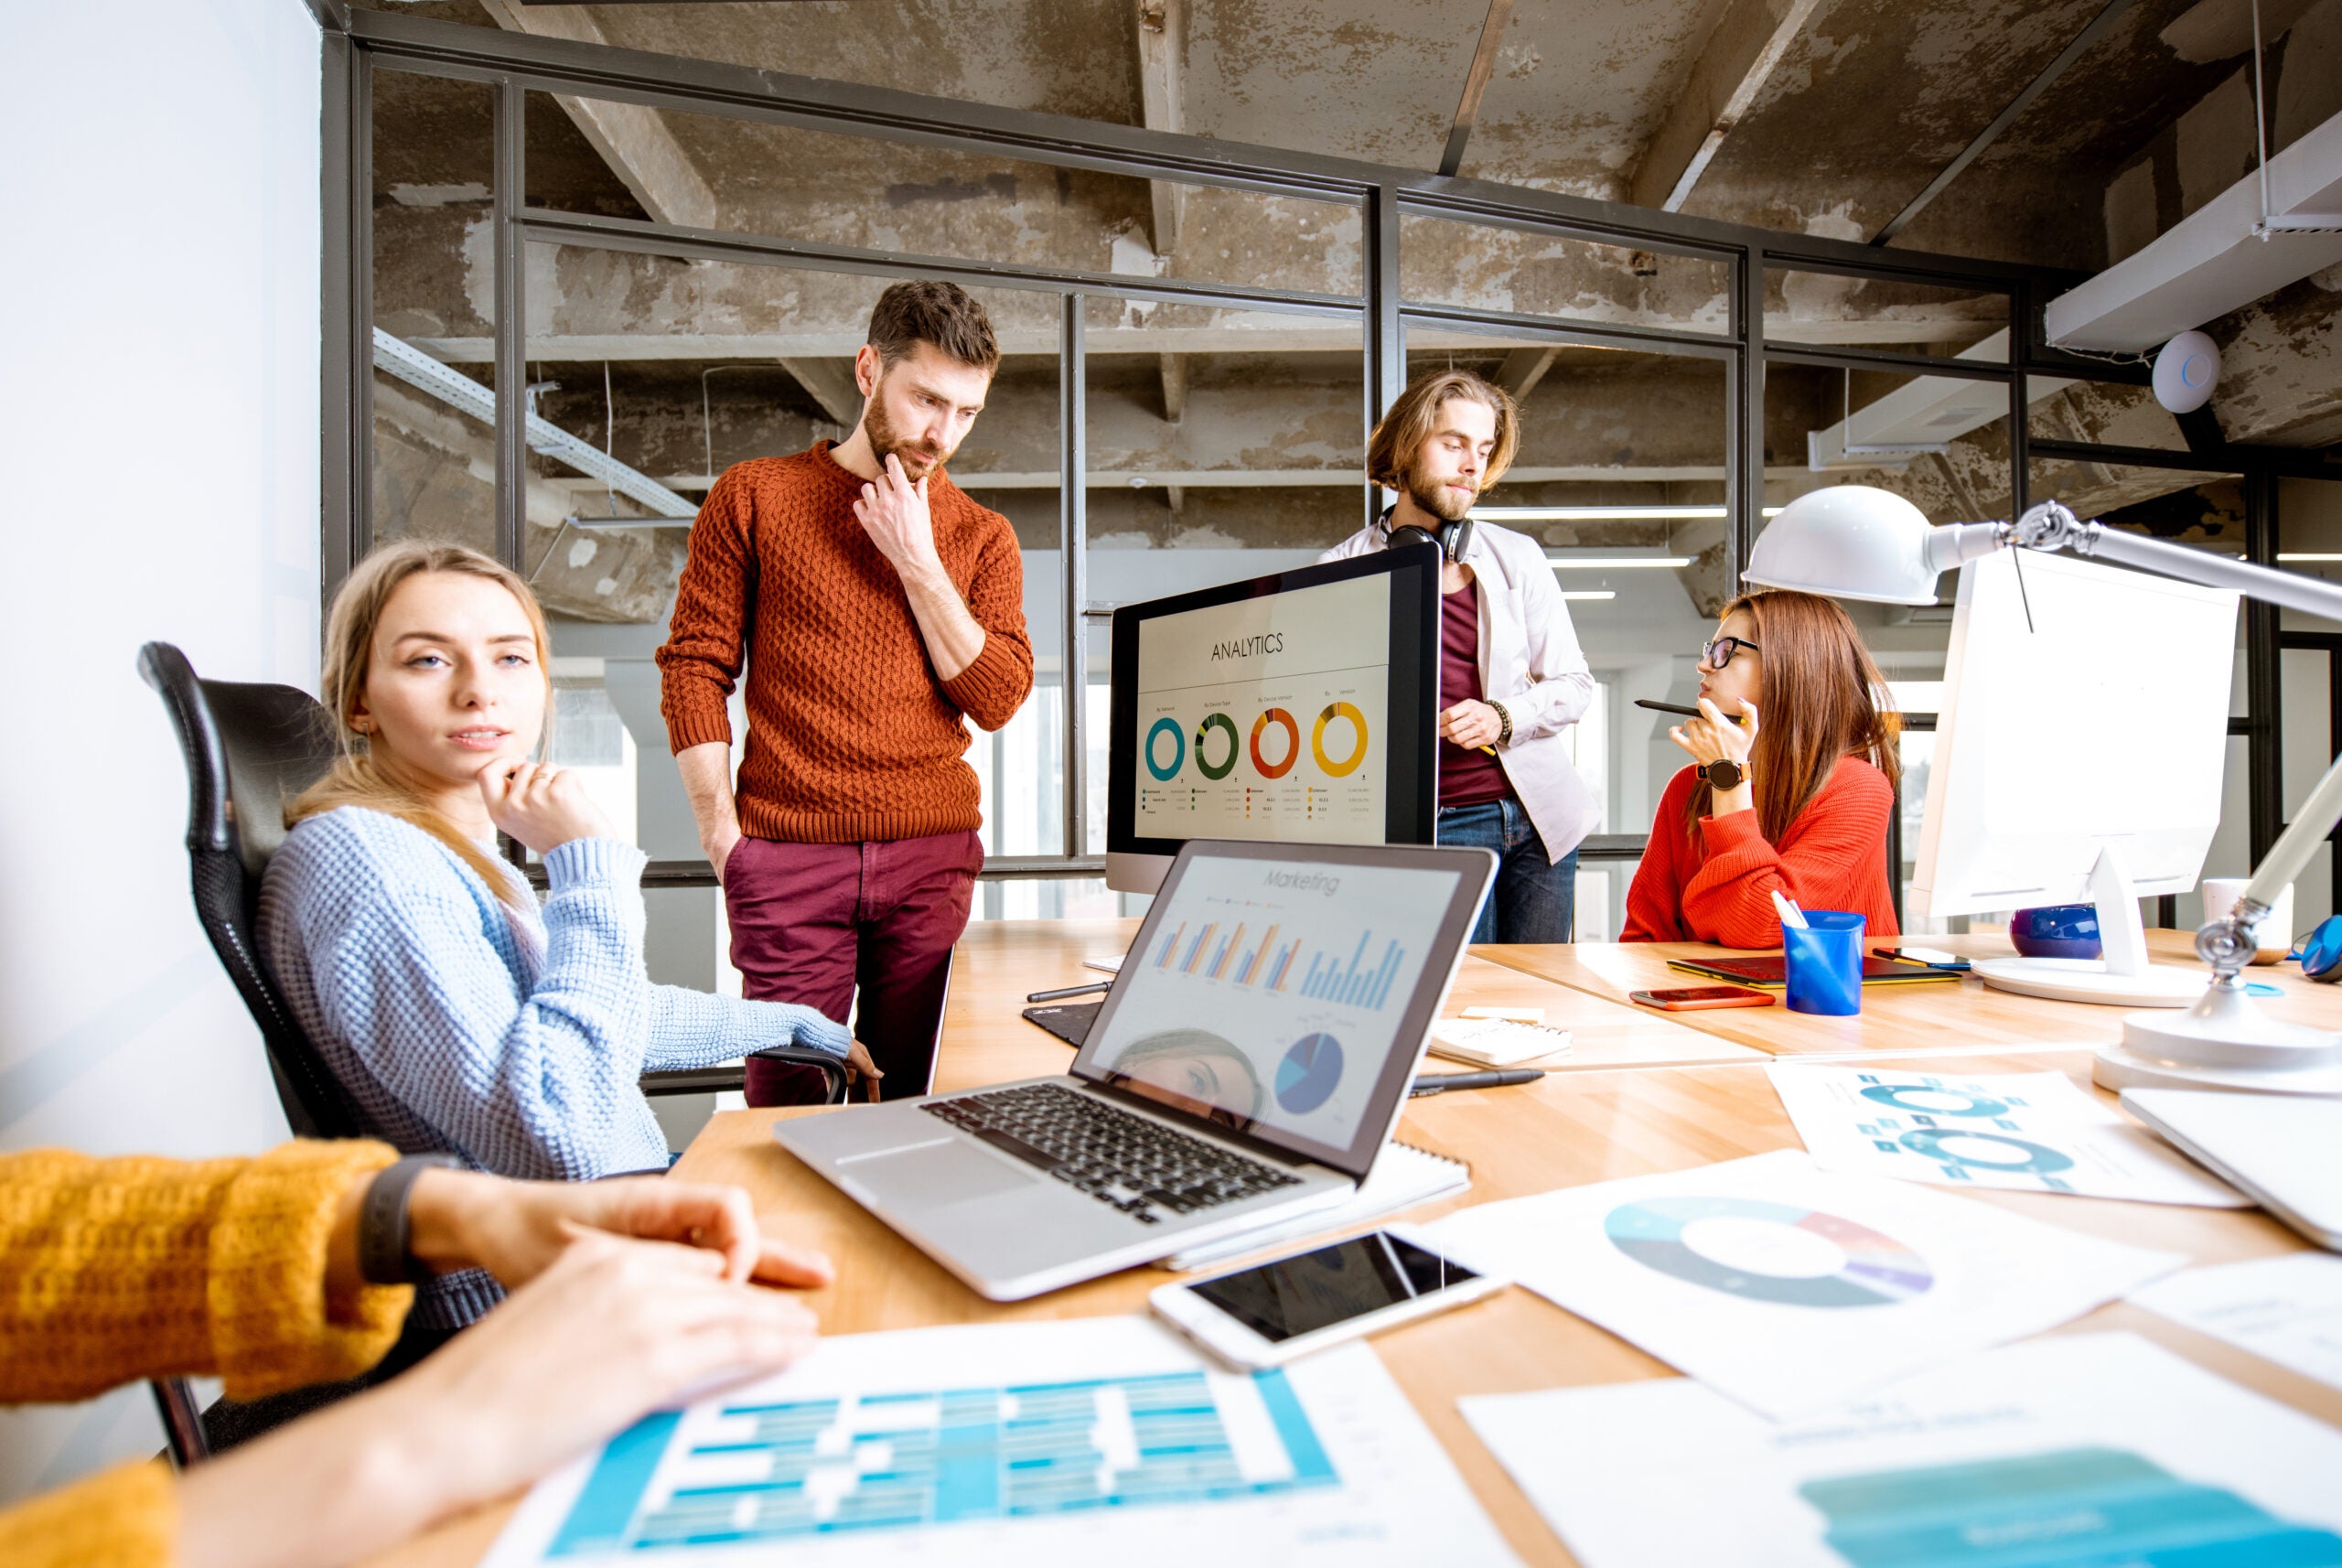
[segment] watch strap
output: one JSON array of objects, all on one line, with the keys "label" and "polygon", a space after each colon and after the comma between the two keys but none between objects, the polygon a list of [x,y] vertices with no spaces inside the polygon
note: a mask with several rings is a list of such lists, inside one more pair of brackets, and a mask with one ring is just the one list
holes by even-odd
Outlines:
[{"label": "watch strap", "polygon": [[435,1168],[461,1168],[460,1161],[446,1153],[408,1155],[379,1172],[369,1185],[361,1200],[357,1233],[358,1255],[360,1277],[371,1284],[423,1283],[434,1275],[411,1256],[409,1204],[414,1183],[424,1171]]}]

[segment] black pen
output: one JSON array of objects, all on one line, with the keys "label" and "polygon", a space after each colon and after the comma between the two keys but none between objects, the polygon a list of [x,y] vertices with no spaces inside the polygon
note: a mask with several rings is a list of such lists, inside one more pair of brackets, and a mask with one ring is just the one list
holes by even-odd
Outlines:
[{"label": "black pen", "polygon": [[1103,992],[1110,989],[1112,982],[1107,981],[1037,992],[1027,994],[1026,1001],[1029,1004],[1038,1004],[1088,993]]},{"label": "black pen", "polygon": [[1456,1090],[1472,1090],[1519,1085],[1535,1081],[1546,1075],[1545,1069],[1512,1069],[1422,1075],[1413,1079],[1409,1097],[1424,1097]]}]

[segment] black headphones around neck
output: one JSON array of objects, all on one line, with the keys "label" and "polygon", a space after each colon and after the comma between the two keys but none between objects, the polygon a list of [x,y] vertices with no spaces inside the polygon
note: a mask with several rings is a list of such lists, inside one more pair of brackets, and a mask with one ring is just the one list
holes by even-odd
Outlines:
[{"label": "black headphones around neck", "polygon": [[1386,509],[1378,520],[1391,549],[1426,544],[1438,549],[1447,563],[1457,563],[1468,553],[1474,535],[1475,521],[1469,516],[1452,521],[1443,522],[1436,532],[1412,523],[1393,529],[1390,521],[1395,510],[1395,505]]}]

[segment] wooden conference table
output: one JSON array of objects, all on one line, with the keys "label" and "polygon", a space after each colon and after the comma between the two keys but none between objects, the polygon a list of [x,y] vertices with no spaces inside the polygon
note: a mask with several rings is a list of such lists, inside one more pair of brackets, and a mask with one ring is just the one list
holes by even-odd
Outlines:
[{"label": "wooden conference table", "polygon": [[[1540,1006],[1575,1033],[1574,1052],[1538,1084],[1411,1101],[1400,1135],[1471,1165],[1472,1189],[1409,1214],[1423,1220],[1464,1206],[1587,1183],[1671,1171],[1801,1144],[1760,1066],[1776,1055],[1853,1056],[1880,1067],[1966,1073],[2058,1070],[2089,1083],[2089,1046],[2116,1036],[2121,1011],[1985,993],[1978,982],[1866,992],[1860,1018],[1818,1019],[1777,1008],[1659,1015],[1617,1001],[1629,989],[1685,982],[1657,950],[1588,944],[1574,948],[1478,948],[1461,972],[1447,1011],[1472,1005]],[[839,1264],[839,1283],[810,1298],[830,1333],[1144,1312],[1147,1292],[1175,1275],[1144,1268],[1005,1306],[983,1301],[782,1151],[768,1136],[775,1116],[828,1112],[749,1111],[717,1114],[676,1166],[677,1176],[735,1183],[749,1190],[771,1230],[829,1251]],[[1520,1289],[1378,1337],[1372,1343],[1517,1553],[1531,1564],[1570,1563],[1569,1553],[1464,1423],[1456,1402],[1470,1395],[1673,1376],[1671,1369],[1617,1337]],[[935,1087],[951,1090],[1062,1071],[1071,1052],[1018,1015],[1026,992],[1089,979],[1080,960],[1122,952],[1137,922],[979,922],[961,946]],[[1968,1197],[2072,1230],[2219,1262],[2300,1251],[2300,1239],[2261,1213],[1972,1189]],[[2132,1329],[2244,1386],[2342,1427],[2342,1393],[2120,1302],[2056,1332]],[[478,1510],[377,1560],[381,1564],[474,1564],[510,1515],[510,1502]],[[2288,992],[2271,1011],[2304,1023],[2342,1028],[2342,995],[2264,968],[2251,972]],[[1928,939],[1980,956],[2007,950],[1998,938]],[[2167,932],[2155,934],[2165,956],[2180,958]]]}]

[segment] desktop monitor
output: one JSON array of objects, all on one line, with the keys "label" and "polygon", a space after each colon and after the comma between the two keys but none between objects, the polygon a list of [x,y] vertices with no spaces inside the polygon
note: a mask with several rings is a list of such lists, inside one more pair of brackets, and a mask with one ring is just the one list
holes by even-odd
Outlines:
[{"label": "desktop monitor", "polygon": [[2035,995],[2136,1006],[2187,1006],[2204,993],[2203,972],[2147,963],[2137,898],[2193,889],[2219,822],[2240,596],[2061,555],[2008,549],[1962,566],[1911,896],[1917,911],[1935,918],[2079,903],[2097,905],[2104,958],[1981,960],[1973,968],[1990,984]]},{"label": "desktop monitor", "polygon": [[1183,842],[1195,838],[1362,844],[1433,843],[1435,825],[1440,553],[1421,548],[1380,552],[1118,607],[1113,611],[1106,881],[1116,891],[1154,893]]}]

